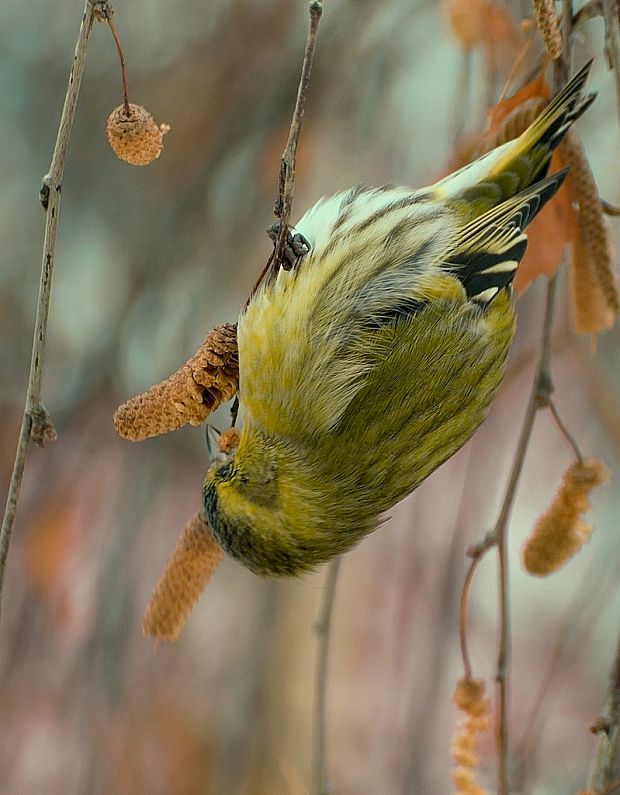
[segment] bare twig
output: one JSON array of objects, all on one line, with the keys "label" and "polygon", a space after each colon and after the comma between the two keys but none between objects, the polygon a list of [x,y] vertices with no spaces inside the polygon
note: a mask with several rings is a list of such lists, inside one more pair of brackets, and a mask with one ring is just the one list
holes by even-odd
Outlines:
[{"label": "bare twig", "polygon": [[279,193],[274,206],[274,215],[279,221],[279,231],[272,251],[264,267],[253,286],[244,307],[248,305],[260,285],[271,269],[275,274],[282,264],[284,250],[294,195],[296,156],[297,149],[305,107],[314,55],[319,22],[322,14],[322,3],[318,0],[311,0],[309,7],[309,22],[299,86],[286,146],[281,156],[279,179]]},{"label": "bare twig", "polygon": [[41,389],[53,269],[55,262],[55,247],[60,211],[62,180],[70,136],[86,59],[87,46],[94,19],[99,16],[108,5],[107,0],[86,0],[55,145],[49,171],[42,179],[41,200],[46,213],[41,275],[29,376],[24,411],[0,535],[0,604],[6,564],[16,513],[24,467],[30,439],[41,444],[47,439],[55,438],[53,427],[41,400]]},{"label": "bare twig", "polygon": [[581,451],[574,437],[568,430],[560,416],[553,400],[549,399],[548,403],[548,407],[551,413],[555,423],[561,434],[573,452],[576,458],[580,462],[582,462],[583,458]]},{"label": "bare twig", "polygon": [[273,260],[273,265],[276,270],[280,267],[286,239],[294,195],[295,183],[296,153],[305,107],[316,43],[316,38],[322,11],[322,3],[317,0],[312,0],[309,5],[309,22],[302,69],[294,111],[286,147],[281,157],[279,180],[279,195],[274,207],[274,214],[280,223],[278,236],[275,246]]},{"label": "bare twig", "polygon": [[603,13],[605,21],[605,51],[609,66],[613,71],[616,91],[617,111],[620,118],[620,5],[619,0],[602,0]]},{"label": "bare twig", "polygon": [[574,16],[572,24],[572,27],[576,29],[586,21],[603,15],[602,0],[588,0],[578,11]]},{"label": "bare twig", "polygon": [[126,63],[122,46],[112,17],[113,11],[109,5],[105,13],[105,18],[108,24],[116,46],[120,61],[122,82],[123,86],[123,101],[125,110],[125,114],[129,117],[131,114],[129,105],[127,80],[126,71]]},{"label": "bare twig", "polygon": [[510,630],[507,537],[508,524],[525,459],[537,411],[548,404],[552,388],[550,373],[552,336],[556,283],[556,277],[552,277],[548,283],[540,353],[538,365],[520,434],[504,498],[497,521],[493,529],[479,543],[468,550],[468,555],[473,559],[465,579],[461,600],[459,628],[462,657],[466,676],[471,677],[472,673],[468,651],[466,626],[468,601],[474,574],[478,564],[487,551],[496,545],[498,551],[500,619],[500,640],[498,654],[496,679],[498,684],[498,707],[496,721],[496,732],[498,751],[498,790],[501,795],[508,795],[508,674],[510,654]]},{"label": "bare twig", "polygon": [[[496,724],[498,755],[498,795],[508,795],[509,790],[508,775],[508,720],[510,641],[510,620],[508,566],[508,523],[530,438],[537,410],[550,405],[553,388],[551,373],[552,334],[557,277],[553,276],[548,283],[539,362],[505,496],[497,522],[492,533],[498,548],[498,567],[500,603],[500,634],[496,678],[498,686],[498,706]],[[570,26],[565,24],[562,30],[563,52],[554,64],[554,91],[558,91],[567,78],[570,55]],[[572,0],[563,0],[563,16],[565,20],[572,20]]]},{"label": "bare twig", "polygon": [[326,715],[327,683],[331,624],[336,587],[341,562],[340,558],[335,558],[327,565],[325,588],[318,618],[314,628],[317,635],[317,654],[314,721],[313,734],[313,792],[317,795],[329,795],[330,791],[327,781],[326,732]]},{"label": "bare twig", "polygon": [[620,208],[605,200],[606,199],[601,199],[601,203],[605,214],[612,217],[620,217]]},{"label": "bare twig", "polygon": [[467,638],[467,622],[469,602],[473,580],[477,567],[485,552],[490,547],[480,547],[480,551],[473,554],[473,558],[466,575],[462,590],[459,613],[459,633],[461,653],[464,669],[464,675],[468,680],[473,678],[472,668],[468,649]]},{"label": "bare twig", "polygon": [[620,639],[610,677],[610,682],[607,700],[601,716],[593,726],[591,730],[599,735],[599,739],[595,761],[589,784],[590,789],[596,792],[607,791],[612,782],[618,754],[620,747]]}]

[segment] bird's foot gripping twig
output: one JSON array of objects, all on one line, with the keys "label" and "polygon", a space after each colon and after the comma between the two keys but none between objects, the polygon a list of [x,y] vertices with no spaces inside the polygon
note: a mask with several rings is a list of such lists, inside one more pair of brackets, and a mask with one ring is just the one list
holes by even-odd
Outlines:
[{"label": "bird's foot gripping twig", "polygon": [[[286,233],[286,237],[282,257],[281,267],[287,270],[291,270],[298,264],[299,260],[309,252],[311,247],[309,242],[302,234],[289,229]],[[280,222],[276,222],[266,229],[268,235],[273,242],[275,247],[277,243],[280,231]]]}]

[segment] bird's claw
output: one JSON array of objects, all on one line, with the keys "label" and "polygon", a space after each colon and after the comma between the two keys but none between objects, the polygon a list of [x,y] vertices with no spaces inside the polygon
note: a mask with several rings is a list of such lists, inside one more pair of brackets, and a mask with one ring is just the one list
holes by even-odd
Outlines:
[{"label": "bird's claw", "polygon": [[[309,252],[311,247],[309,241],[300,233],[287,230],[282,256],[282,260],[281,265],[283,269],[290,270],[295,267],[299,260]],[[276,246],[280,230],[280,223],[276,222],[267,228],[267,234]]]}]

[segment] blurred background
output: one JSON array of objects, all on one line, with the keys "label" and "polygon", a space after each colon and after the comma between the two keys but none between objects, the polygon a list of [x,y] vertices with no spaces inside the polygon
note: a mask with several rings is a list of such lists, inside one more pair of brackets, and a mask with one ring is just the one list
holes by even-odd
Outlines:
[{"label": "blurred background", "polygon": [[[4,795],[75,794],[302,795],[309,792],[315,641],[313,625],[324,588],[322,572],[294,582],[264,582],[228,559],[220,566],[177,644],[153,646],[139,628],[144,607],[183,525],[200,507],[202,481],[208,462],[203,429],[190,428],[136,445],[116,437],[111,419],[116,405],[181,366],[215,324],[234,320],[271,249],[264,229],[271,223],[279,163],[295,97],[307,22],[305,0],[188,0],[179,6],[158,0],[117,3],[115,21],[127,58],[130,98],[171,126],[160,160],[143,169],[118,161],[106,143],[105,119],[122,98],[119,63],[108,26],[94,27],[65,173],[43,397],[59,435],[57,442],[29,452],[5,586],[0,641],[0,792]],[[545,285],[539,279],[518,301],[519,326],[504,385],[486,423],[468,445],[391,513],[391,519],[343,560],[334,613],[328,711],[329,776],[337,795],[436,795],[450,791],[450,741],[458,716],[449,698],[461,673],[456,613],[470,545],[480,539],[496,520],[529,390],[541,327]],[[419,0],[326,0],[299,154],[295,218],[322,195],[362,182],[422,185],[439,177],[455,155],[455,133],[481,129],[527,36],[517,24],[530,12],[528,2],[498,3],[505,25],[495,47],[478,47],[470,57],[470,81],[464,84],[465,57],[446,20],[446,4]],[[602,708],[620,622],[620,556],[618,479],[594,497],[596,531],[590,544],[561,572],[545,581],[532,579],[522,571],[518,552],[536,517],[547,506],[572,455],[546,412],[537,419],[510,529],[513,650],[511,769],[516,793],[568,793],[584,786],[597,741],[588,728]],[[82,0],[43,4],[27,12],[21,0],[4,0],[0,8],[0,279],[1,377],[0,474],[3,496],[8,486],[25,394],[39,275],[44,217],[38,201],[39,184],[49,165],[83,6]],[[601,456],[617,474],[620,455],[620,340],[617,328],[595,340],[577,338],[571,328],[566,274],[561,274],[554,374],[558,410],[586,453]],[[596,55],[591,86],[600,96],[579,125],[603,198],[620,205],[618,121],[612,77],[602,56],[603,24],[593,19],[576,35],[575,66]],[[481,566],[472,597],[470,627],[474,672],[493,688],[497,641],[496,560],[490,553]],[[494,751],[491,735],[484,742],[481,781],[494,790]],[[543,48],[536,39],[525,64],[536,65]],[[221,409],[214,424],[228,426],[227,409]]]}]

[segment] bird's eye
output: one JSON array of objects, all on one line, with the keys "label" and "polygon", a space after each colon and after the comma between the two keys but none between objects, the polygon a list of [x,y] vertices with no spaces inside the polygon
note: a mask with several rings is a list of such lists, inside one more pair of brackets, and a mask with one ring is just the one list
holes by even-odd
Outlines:
[{"label": "bird's eye", "polygon": [[218,472],[219,477],[223,480],[226,480],[230,478],[232,474],[233,468],[231,463],[227,463],[219,469]]}]

